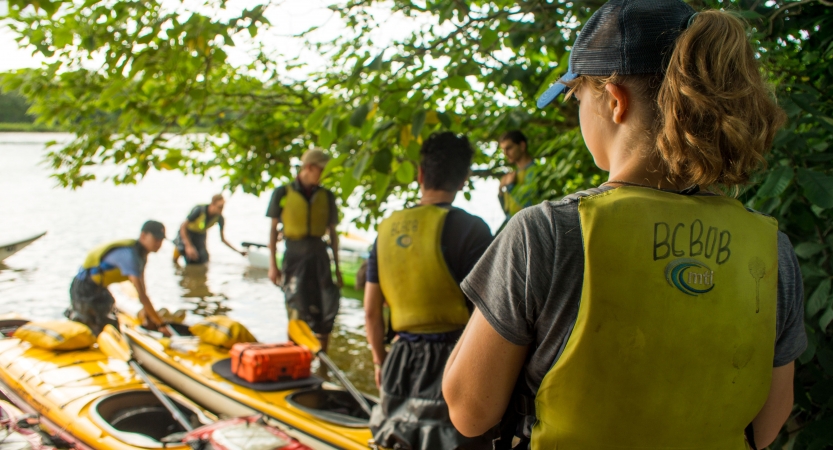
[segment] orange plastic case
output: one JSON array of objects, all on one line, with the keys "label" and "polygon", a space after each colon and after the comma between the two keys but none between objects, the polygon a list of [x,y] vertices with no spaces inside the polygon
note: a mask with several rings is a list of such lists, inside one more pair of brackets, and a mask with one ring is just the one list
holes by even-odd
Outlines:
[{"label": "orange plastic case", "polygon": [[311,351],[290,342],[277,344],[245,343],[234,344],[230,351],[232,370],[234,374],[250,383],[295,380],[310,377],[310,366],[312,359]]}]

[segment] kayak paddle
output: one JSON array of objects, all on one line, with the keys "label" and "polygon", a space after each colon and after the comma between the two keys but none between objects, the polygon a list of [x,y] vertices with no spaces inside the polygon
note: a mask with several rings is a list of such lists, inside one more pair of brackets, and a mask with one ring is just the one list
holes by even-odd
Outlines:
[{"label": "kayak paddle", "polygon": [[289,321],[288,332],[290,339],[297,344],[305,347],[318,357],[327,366],[346,389],[354,398],[365,412],[371,416],[371,408],[366,400],[321,348],[321,343],[309,327],[307,323],[298,319],[293,319]]},{"label": "kayak paddle", "polygon": [[128,340],[129,338],[123,335],[114,327],[108,323],[105,327],[97,340],[99,348],[107,356],[127,362],[133,370],[172,415],[175,420],[187,431],[191,432],[194,428],[183,414],[173,403],[154,383],[133,357]]}]

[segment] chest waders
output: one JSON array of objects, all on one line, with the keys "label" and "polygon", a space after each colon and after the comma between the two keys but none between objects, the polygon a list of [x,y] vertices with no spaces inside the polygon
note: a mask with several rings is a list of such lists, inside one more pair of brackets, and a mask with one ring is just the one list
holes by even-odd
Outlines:
[{"label": "chest waders", "polygon": [[390,309],[392,327],[394,331],[418,334],[444,333],[461,329],[468,323],[469,315],[464,294],[448,268],[441,250],[441,236],[448,210],[431,204],[395,212],[379,225],[377,247],[380,286]]},{"label": "chest waders", "polygon": [[532,432],[532,448],[566,450],[679,448],[745,450],[744,429],[761,409],[769,393],[774,351],[777,292],[777,225],[774,219],[750,212],[734,199],[712,196],[686,196],[637,187],[623,187],[581,199],[578,206],[585,253],[584,277],[578,318],[561,355],[543,380],[535,400],[537,420]]},{"label": "chest waders", "polygon": [[300,193],[295,190],[291,185],[286,185],[287,192],[282,206],[281,221],[283,225],[283,233],[286,238],[296,240],[308,237],[322,237],[326,232],[330,221],[329,212],[330,214],[327,190],[318,188],[309,201]]},{"label": "chest waders", "polygon": [[128,280],[128,277],[122,273],[118,267],[109,268],[105,270],[101,266],[102,260],[107,253],[117,248],[124,247],[133,247],[137,245],[138,241],[134,239],[127,239],[112,242],[102,245],[92,250],[87,256],[82,267],[88,271],[91,280],[97,284],[104,287],[110,284]]}]

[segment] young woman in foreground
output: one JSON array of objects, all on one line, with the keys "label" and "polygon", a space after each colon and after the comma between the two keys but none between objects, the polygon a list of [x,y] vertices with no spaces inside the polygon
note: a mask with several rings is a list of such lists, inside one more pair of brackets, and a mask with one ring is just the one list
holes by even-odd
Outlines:
[{"label": "young woman in foreground", "polygon": [[[698,13],[679,0],[610,0],[585,24],[572,51],[569,71],[538,100],[542,108],[566,90],[578,100],[582,135],[598,166],[611,174],[608,182],[597,188],[524,210],[512,219],[461,286],[477,308],[448,362],[442,388],[455,427],[466,436],[479,436],[505,418],[501,427],[521,432],[534,449],[735,449],[762,448],[772,443],[792,408],[793,362],[805,349],[801,276],[791,244],[772,218],[745,209],[738,201],[716,193],[743,185],[758,168],[784,118],[763,81],[742,22],[721,10]],[[513,421],[511,413],[518,410],[527,417]],[[498,444],[507,448],[508,436]]]}]

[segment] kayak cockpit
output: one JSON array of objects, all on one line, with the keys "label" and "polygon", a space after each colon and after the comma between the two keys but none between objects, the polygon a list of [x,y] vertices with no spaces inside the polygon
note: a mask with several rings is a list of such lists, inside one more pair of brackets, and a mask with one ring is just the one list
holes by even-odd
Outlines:
[{"label": "kayak cockpit", "polygon": [[[97,399],[91,406],[91,418],[109,434],[121,441],[130,445],[149,448],[162,448],[166,446],[166,438],[185,432],[182,426],[175,421],[171,414],[155,396],[152,392],[144,390],[131,390],[117,393]],[[194,406],[184,404],[171,397],[173,402],[184,414],[195,428],[213,422]]]},{"label": "kayak cockpit", "polygon": [[[286,397],[286,401],[293,406],[325,421],[343,426],[354,428],[368,428],[369,417],[348,391],[316,387],[318,388],[305,389],[294,392]],[[376,401],[364,395],[368,403],[373,406]]]}]

